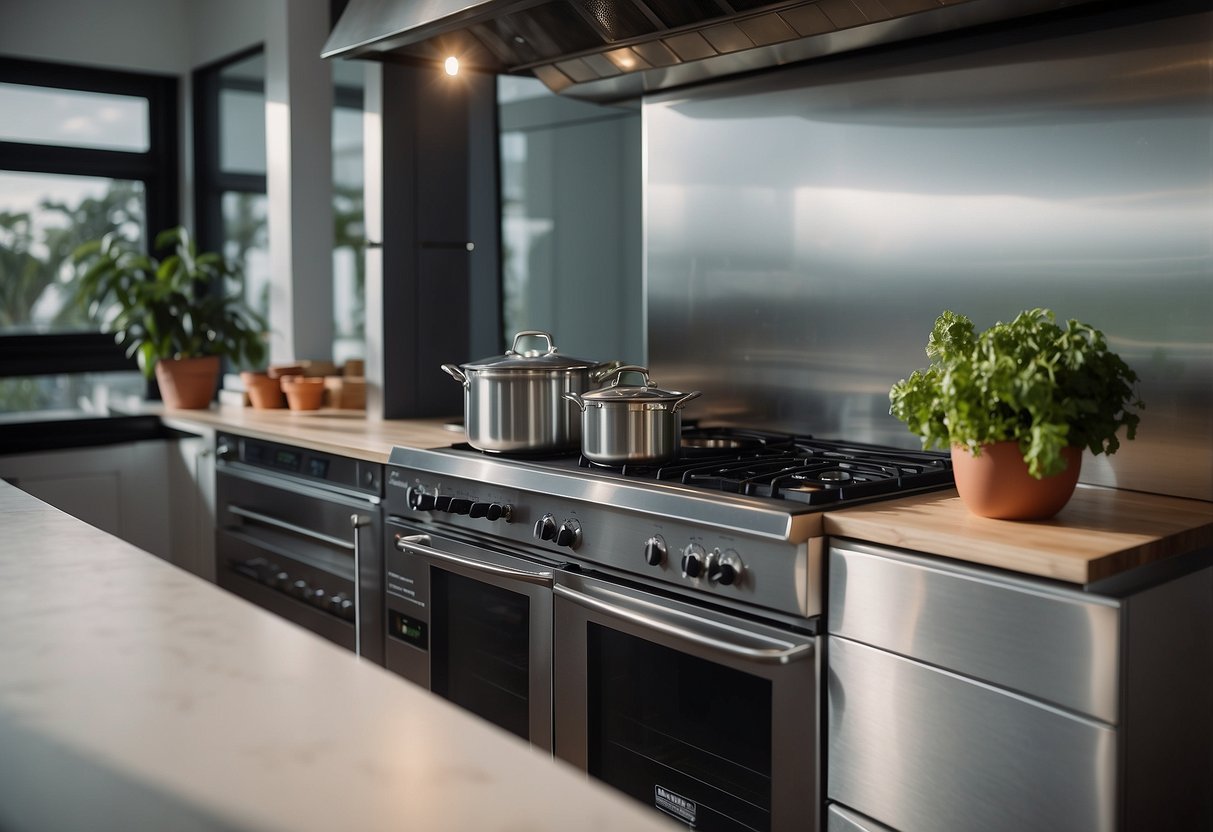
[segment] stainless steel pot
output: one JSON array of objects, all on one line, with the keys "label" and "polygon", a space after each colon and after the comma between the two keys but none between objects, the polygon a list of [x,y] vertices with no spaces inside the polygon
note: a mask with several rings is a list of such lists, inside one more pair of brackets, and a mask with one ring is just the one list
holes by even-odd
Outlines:
[{"label": "stainless steel pot", "polygon": [[[562,395],[581,409],[581,453],[591,461],[614,466],[665,462],[677,456],[681,439],[681,407],[702,394],[698,391],[687,393],[660,390],[649,378],[647,368],[633,365],[625,365],[610,371],[615,377],[610,385],[584,394],[569,392]],[[621,378],[628,372],[643,375],[644,386],[628,387],[619,385]]]},{"label": "stainless steel pot", "polygon": [[[458,366],[446,364],[441,368],[465,387],[465,425],[468,442],[480,450],[502,453],[549,453],[576,450],[579,444],[580,424],[561,397],[565,393],[580,393],[589,389],[621,363],[588,361],[559,355],[551,334],[543,331],[521,331],[516,334],[511,347],[504,355]],[[520,351],[520,341],[528,338],[545,340],[545,350]]]}]

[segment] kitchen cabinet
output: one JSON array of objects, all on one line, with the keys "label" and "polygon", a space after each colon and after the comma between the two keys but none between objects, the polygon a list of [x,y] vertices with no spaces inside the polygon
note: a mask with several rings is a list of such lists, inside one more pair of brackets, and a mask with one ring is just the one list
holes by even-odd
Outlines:
[{"label": "kitchen cabinet", "polygon": [[835,539],[829,554],[827,798],[896,830],[1105,830],[1209,828],[1213,820],[1213,797],[1206,785],[1213,780],[1213,719],[1207,706],[1213,696],[1213,566],[1200,555],[1169,565],[1166,574],[1143,570],[1125,589],[1105,592],[971,566],[893,548]]}]

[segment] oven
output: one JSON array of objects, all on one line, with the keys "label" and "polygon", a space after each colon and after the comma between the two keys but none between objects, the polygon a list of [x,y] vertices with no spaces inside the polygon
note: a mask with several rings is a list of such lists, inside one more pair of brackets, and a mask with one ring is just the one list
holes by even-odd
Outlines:
[{"label": "oven", "polygon": [[216,495],[217,499],[216,580],[220,586],[378,664],[383,664],[383,636],[381,532],[382,465],[267,441],[221,433],[216,438]]},{"label": "oven", "polygon": [[385,588],[387,636],[384,655],[387,668],[543,749],[552,749],[552,584],[560,565],[510,554],[467,539],[409,524],[398,515],[389,514],[385,527],[387,534]]},{"label": "oven", "polygon": [[555,590],[555,754],[600,780],[694,828],[702,830],[809,830],[817,828],[818,803],[819,654],[816,636],[604,580],[571,573],[558,575]]},{"label": "oven", "polygon": [[393,449],[385,477],[386,667],[545,749],[637,800],[695,829],[816,832],[823,820],[820,748],[822,658],[820,646],[824,544],[821,508],[946,486],[952,481],[945,457],[769,434],[684,430],[680,458],[669,465],[604,469],[572,456],[518,458],[483,453],[465,445],[434,449]]}]

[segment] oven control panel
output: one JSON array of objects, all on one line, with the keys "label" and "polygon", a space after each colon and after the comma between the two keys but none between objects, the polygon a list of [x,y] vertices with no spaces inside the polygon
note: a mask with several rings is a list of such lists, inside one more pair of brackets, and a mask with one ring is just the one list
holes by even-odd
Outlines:
[{"label": "oven control panel", "polygon": [[420,524],[450,525],[471,531],[497,547],[511,545],[522,554],[530,553],[606,567],[645,579],[802,616],[820,613],[820,568],[823,538],[817,537],[798,543],[768,535],[749,534],[724,525],[702,525],[652,512],[613,505],[608,496],[601,500],[576,499],[560,494],[542,494],[450,476],[417,472],[388,466],[385,504],[386,512]]}]

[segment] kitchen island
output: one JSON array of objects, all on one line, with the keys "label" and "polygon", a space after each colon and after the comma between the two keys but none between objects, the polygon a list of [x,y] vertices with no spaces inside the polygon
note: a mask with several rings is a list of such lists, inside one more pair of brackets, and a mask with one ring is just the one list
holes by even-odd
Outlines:
[{"label": "kitchen island", "polygon": [[416,686],[174,567],[0,482],[0,827],[7,831],[68,829],[202,829],[651,830],[666,828],[659,817]]}]

